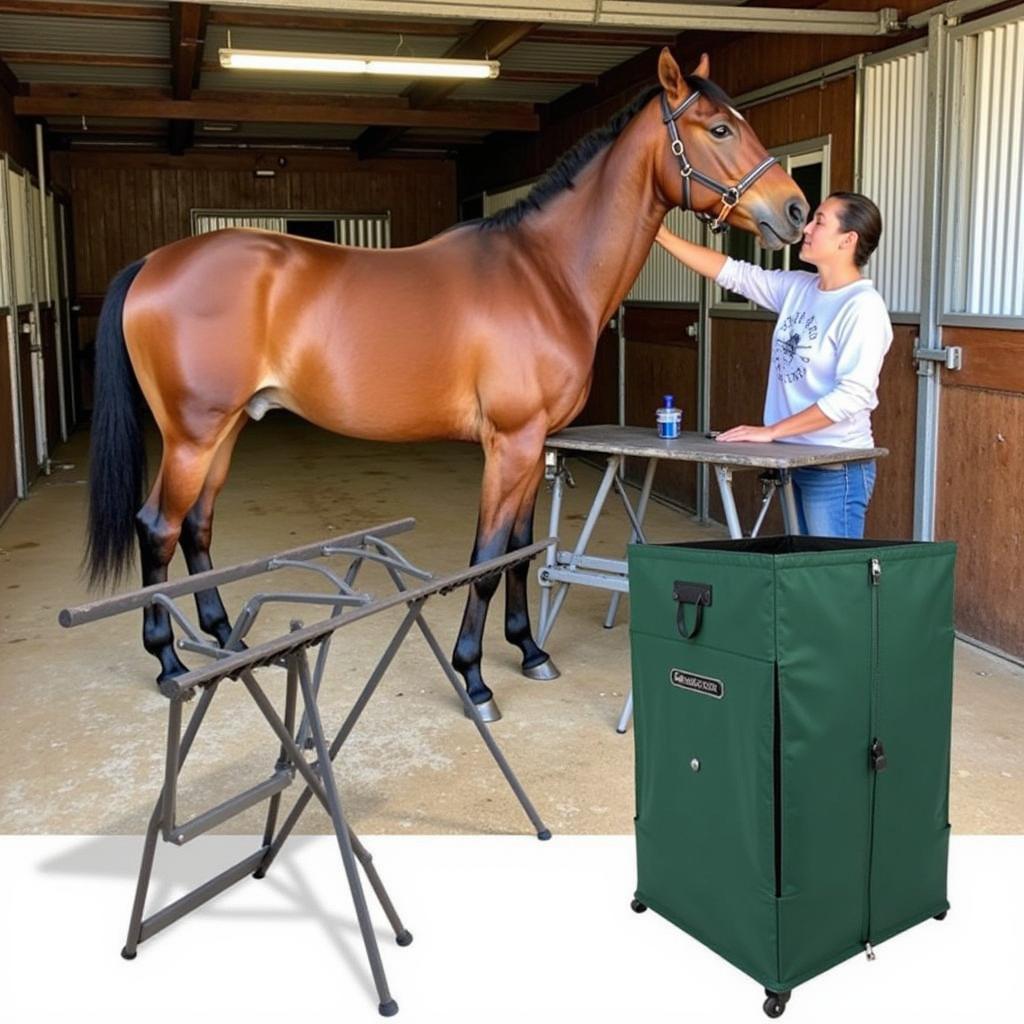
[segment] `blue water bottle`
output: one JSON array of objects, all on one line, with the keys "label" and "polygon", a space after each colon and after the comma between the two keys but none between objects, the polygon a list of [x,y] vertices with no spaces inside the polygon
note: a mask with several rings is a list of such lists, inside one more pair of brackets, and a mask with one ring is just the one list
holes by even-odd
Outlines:
[{"label": "blue water bottle", "polygon": [[659,437],[663,439],[674,439],[679,437],[682,417],[682,410],[674,407],[674,396],[665,394],[663,407],[659,408],[656,413],[656,418]]}]

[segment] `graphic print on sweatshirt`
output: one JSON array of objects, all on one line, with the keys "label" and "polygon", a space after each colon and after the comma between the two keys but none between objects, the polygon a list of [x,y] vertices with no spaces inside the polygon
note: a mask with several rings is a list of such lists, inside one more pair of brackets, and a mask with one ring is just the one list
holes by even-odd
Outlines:
[{"label": "graphic print on sweatshirt", "polygon": [[798,310],[779,321],[774,338],[773,361],[777,379],[780,383],[791,384],[801,380],[807,375],[807,365],[810,361],[810,351],[818,339],[819,329],[815,316]]}]

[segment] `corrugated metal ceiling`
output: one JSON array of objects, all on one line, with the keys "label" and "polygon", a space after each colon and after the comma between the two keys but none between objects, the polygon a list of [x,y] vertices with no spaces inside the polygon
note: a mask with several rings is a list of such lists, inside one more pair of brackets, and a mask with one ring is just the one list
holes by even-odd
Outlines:
[{"label": "corrugated metal ceiling", "polygon": [[[102,86],[171,89],[169,5],[158,0],[104,0],[109,3],[151,10],[159,16],[153,19],[74,16],[75,2],[65,4],[68,12],[55,17],[36,13],[0,15],[0,54],[47,53],[141,57],[160,62],[160,66],[137,68],[83,64],[6,60],[14,75],[24,84]],[[578,42],[548,42],[529,38],[499,56],[504,70],[539,75],[532,81],[472,81],[457,86],[449,94],[453,100],[546,104],[572,91],[577,83],[543,81],[543,72],[576,73],[583,79],[594,78],[641,52],[643,47],[603,45],[599,29],[573,25],[572,35],[585,38]],[[270,13],[281,19],[302,19],[302,11],[278,7],[211,5],[212,21],[208,26],[198,89],[235,94],[276,93],[284,97],[296,93],[373,98],[398,96],[417,82],[413,79],[321,75],[225,70],[215,67],[218,49],[227,45],[227,24],[220,23],[255,12]],[[446,54],[458,40],[457,26],[472,27],[476,21],[449,17],[439,24],[440,36],[415,30],[405,34],[379,31],[380,19],[365,18],[372,32],[236,25],[231,27],[232,45],[239,48],[432,57]],[[365,126],[280,125],[243,123],[237,132],[217,135],[228,143],[259,137],[306,138],[350,140],[362,134]],[[402,135],[411,140],[434,138],[477,140],[487,133],[482,130],[416,129]],[[97,131],[114,127],[143,129],[168,122],[158,120],[90,118],[90,127]],[[365,19],[336,7],[332,10],[304,12],[322,24],[333,16],[345,26]],[[78,118],[49,118],[54,127],[72,126]],[[389,17],[386,21],[400,29],[403,18]]]},{"label": "corrugated metal ceiling", "polygon": [[95,53],[149,56],[167,58],[169,53],[169,24],[165,23],[116,19],[108,19],[0,14],[0,51],[33,51],[75,53]]}]

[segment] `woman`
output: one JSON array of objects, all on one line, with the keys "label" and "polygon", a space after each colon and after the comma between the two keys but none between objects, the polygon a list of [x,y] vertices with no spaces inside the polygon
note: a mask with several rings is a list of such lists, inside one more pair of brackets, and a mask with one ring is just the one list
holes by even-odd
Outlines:
[{"label": "woman", "polygon": [[[817,274],[801,271],[769,271],[681,239],[662,226],[656,240],[686,266],[780,315],[773,336],[772,360],[764,407],[764,427],[739,425],[716,436],[720,442],[785,441],[850,448],[873,448],[870,413],[878,405],[877,388],[882,362],[892,340],[892,328],[883,299],[860,271],[878,244],[882,225],[876,204],[860,194],[836,191],[822,202],[805,228],[799,258],[817,268]],[[875,482],[876,464],[871,460],[794,470],[793,479],[801,530],[811,535],[863,538],[865,515]]]}]

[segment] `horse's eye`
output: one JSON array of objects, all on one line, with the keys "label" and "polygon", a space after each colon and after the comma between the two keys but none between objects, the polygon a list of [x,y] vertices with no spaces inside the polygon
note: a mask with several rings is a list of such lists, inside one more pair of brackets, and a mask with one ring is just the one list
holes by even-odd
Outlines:
[{"label": "horse's eye", "polygon": [[718,139],[723,139],[729,137],[732,133],[729,127],[723,124],[719,124],[710,129],[712,135]]}]

